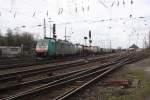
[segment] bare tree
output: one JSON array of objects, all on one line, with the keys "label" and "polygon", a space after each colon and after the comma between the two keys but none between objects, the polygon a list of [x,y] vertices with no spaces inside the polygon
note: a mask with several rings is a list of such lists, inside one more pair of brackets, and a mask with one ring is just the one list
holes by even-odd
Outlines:
[{"label": "bare tree", "polygon": [[14,44],[13,31],[9,28],[8,27],[6,35],[7,41],[7,45],[9,46],[13,46]]}]

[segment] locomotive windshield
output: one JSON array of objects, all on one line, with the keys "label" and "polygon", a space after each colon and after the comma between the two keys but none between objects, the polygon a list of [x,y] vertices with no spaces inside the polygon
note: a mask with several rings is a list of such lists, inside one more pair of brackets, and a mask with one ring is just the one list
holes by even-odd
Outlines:
[{"label": "locomotive windshield", "polygon": [[37,42],[37,47],[39,48],[48,47],[48,40],[41,40]]}]

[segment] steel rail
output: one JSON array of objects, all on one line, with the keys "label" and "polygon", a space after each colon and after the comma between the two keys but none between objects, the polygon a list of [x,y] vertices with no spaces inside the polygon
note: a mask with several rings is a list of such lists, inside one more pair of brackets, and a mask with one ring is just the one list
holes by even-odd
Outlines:
[{"label": "steel rail", "polygon": [[[1,63],[0,64],[0,68],[1,70],[5,70],[11,68],[26,67],[34,66],[35,65],[50,64],[56,63],[59,62],[70,61],[79,59],[79,58],[80,57],[73,58],[75,57],[68,59],[69,58],[63,59],[51,60],[45,59],[47,60],[39,60],[33,59],[32,61],[30,60],[24,60],[26,61],[23,60],[10,62],[9,61],[5,62],[3,63],[5,64]],[[80,58],[81,59],[83,59],[83,57]],[[7,63],[9,62],[9,64]]]},{"label": "steel rail", "polygon": [[[94,69],[97,67],[93,67],[91,68],[86,68],[75,71],[74,71],[67,73],[62,74],[53,76],[47,78],[43,78],[31,81],[25,82],[18,84],[16,84],[4,87],[0,88],[0,92],[5,92],[3,91],[11,90],[11,92],[14,88],[15,89],[19,87],[22,87],[32,85],[42,84],[45,83],[43,84],[50,82],[51,82],[57,79],[57,80],[66,76],[68,76],[72,74],[78,73],[87,70],[85,71],[89,70]],[[113,61],[117,63],[117,61],[121,60],[122,59],[124,58],[123,57],[117,58],[113,59]],[[104,65],[100,67],[102,67],[107,66],[103,64]]]},{"label": "steel rail", "polygon": [[76,80],[87,77],[90,75],[93,75],[106,70],[112,67],[104,67],[103,69],[97,70],[99,69],[95,70],[97,69],[93,69],[90,71],[82,72],[75,75],[69,76],[59,80],[55,81],[51,83],[49,83],[45,85],[38,87],[34,89],[33,89],[23,92],[17,94],[4,99],[5,100],[9,100],[18,99],[32,94],[40,92],[47,89],[61,85],[67,83],[69,83]]},{"label": "steel rail", "polygon": [[[16,61],[20,63],[16,63],[14,60],[13,64],[14,63],[13,65],[11,61],[8,65],[9,60],[8,62],[7,60],[7,64],[1,64],[0,62],[0,69],[5,69],[3,70],[10,68],[26,67],[37,65],[47,64],[51,63],[55,63],[59,62],[59,60],[60,59],[49,61],[50,60],[41,60],[37,62],[34,58],[33,61],[24,62],[23,60],[19,61]],[[63,60],[60,62],[64,61],[68,61],[80,59],[84,59],[88,57],[80,57],[81,58],[77,57],[73,58],[75,57],[71,58],[61,59],[60,60]],[[114,54],[112,54],[110,55],[96,56],[97,57],[102,57],[100,58],[107,57],[111,57],[116,55]],[[89,59],[89,60],[94,58],[90,56],[90,57],[87,58]]]},{"label": "steel rail", "polygon": [[86,69],[75,70],[77,71],[72,71],[68,73],[59,74],[54,76],[43,78],[39,79],[26,82],[20,83],[21,84],[16,84],[9,86],[0,88],[0,92],[6,91],[12,89],[14,89],[20,87],[26,86],[32,84],[32,85],[37,84],[35,83],[41,84],[51,81],[53,81],[57,79],[57,80],[61,78],[63,78],[72,74],[78,73],[84,71],[88,69],[92,69],[90,68],[84,68]]},{"label": "steel rail", "polygon": [[55,81],[51,83],[49,83],[45,85],[43,85],[33,89],[19,93],[5,98],[2,98],[2,100],[15,100],[23,98],[27,96],[31,96],[31,95],[39,93],[43,91],[46,91],[47,89],[62,85],[66,84],[67,82],[67,84],[79,79],[87,77],[90,75],[96,74],[97,73],[101,71],[101,72],[106,70],[109,68],[104,68],[104,69],[97,71],[98,72],[88,74],[83,76],[79,76],[75,78],[70,78],[67,80],[68,79],[64,80],[61,80]]},{"label": "steel rail", "polygon": [[90,85],[91,85],[96,82],[100,80],[106,76],[106,75],[115,70],[119,68],[120,68],[120,67],[133,62],[140,60],[144,57],[146,56],[140,56],[142,57],[138,57],[134,58],[136,57],[130,57],[133,59],[129,59],[126,61],[117,65],[116,66],[109,69],[104,72],[98,76],[91,80],[79,87],[75,89],[73,89],[69,91],[68,91],[62,95],[59,96],[52,100],[64,100],[72,96],[73,95],[78,93],[82,90]]},{"label": "steel rail", "polygon": [[[21,71],[9,73],[1,74],[0,75],[1,79],[0,77],[0,81],[14,80],[18,78],[18,74],[20,78],[20,76],[23,78],[38,74],[51,71],[58,70],[65,68],[70,67],[81,65],[89,63],[102,59],[102,57],[98,57],[91,59],[92,58],[88,59],[85,60],[85,59],[78,60],[74,62],[72,61],[70,61],[70,63],[59,64],[55,64],[55,65],[42,68],[37,69],[39,68],[33,70],[33,69]],[[20,74],[22,75],[19,75]]]}]

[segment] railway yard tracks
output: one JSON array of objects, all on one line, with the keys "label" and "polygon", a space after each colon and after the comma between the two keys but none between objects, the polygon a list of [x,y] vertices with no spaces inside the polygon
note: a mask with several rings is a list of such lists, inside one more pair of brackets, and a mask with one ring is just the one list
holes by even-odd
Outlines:
[{"label": "railway yard tracks", "polygon": [[[139,52],[138,54],[134,53],[135,54],[123,54],[109,55],[107,56],[83,59],[68,62],[54,65],[47,65],[46,67],[34,68],[35,67],[29,69],[10,71],[1,71],[0,74],[1,84],[5,84],[4,85],[0,87],[0,99],[5,100],[18,100],[22,99],[29,100],[64,100],[68,99],[75,94],[77,94],[89,86],[94,84],[95,82],[99,81],[112,72],[118,68],[119,68],[124,65],[127,64],[137,61],[147,56]],[[48,72],[48,73],[55,72],[56,70],[56,74],[52,74],[45,77],[36,78],[38,79],[24,80],[25,79],[20,80],[22,78],[27,78],[30,76]],[[10,80],[11,85],[6,83]],[[78,68],[73,70],[74,66],[76,68]],[[12,84],[12,82],[11,81],[15,81],[14,80],[16,81]],[[67,71],[62,71],[62,70],[66,70]],[[66,69],[71,68],[68,70]],[[19,78],[20,81],[18,81]]]},{"label": "railway yard tracks", "polygon": [[[29,59],[25,58],[12,59],[8,58],[10,59],[3,59],[5,60],[1,59],[0,60],[0,69],[7,69],[11,68],[26,67],[36,65],[40,65],[44,64],[55,63],[67,61],[70,61],[75,60],[80,58],[78,57],[74,57],[70,58],[65,58],[61,59],[63,58],[55,59],[47,60],[49,59],[43,59],[39,60],[35,58],[27,58]],[[83,56],[82,58],[84,58]]]},{"label": "railway yard tracks", "polygon": [[39,74],[43,73],[46,74],[44,73],[50,74],[55,70],[59,70],[61,69],[73,67],[81,65],[91,63],[89,62],[94,62],[94,61],[96,62],[98,60],[105,60],[105,59],[114,57],[117,55],[107,55],[109,56],[95,57],[86,59],[82,59],[71,61],[64,62],[60,63],[56,63],[43,65],[31,66],[19,68],[15,68],[3,70],[0,71],[0,81],[16,80],[17,79],[19,80],[23,78],[30,77],[30,76]]}]

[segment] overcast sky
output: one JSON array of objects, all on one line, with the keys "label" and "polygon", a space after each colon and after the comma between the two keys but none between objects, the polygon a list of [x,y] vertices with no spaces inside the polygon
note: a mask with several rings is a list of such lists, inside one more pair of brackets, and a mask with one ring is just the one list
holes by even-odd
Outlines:
[{"label": "overcast sky", "polygon": [[[45,17],[47,24],[46,22],[47,28],[47,37],[50,33],[50,25],[48,21],[51,19],[52,23],[56,23],[56,28],[57,38],[64,39],[65,27],[67,31],[67,35],[70,36],[70,40],[75,43],[79,42],[80,43],[84,44],[84,36],[88,36],[88,31],[91,30],[92,34],[93,45],[97,45],[102,47],[109,47],[109,42],[111,39],[112,47],[116,48],[120,46],[124,48],[129,46],[129,39],[130,41],[130,45],[134,43],[141,47],[143,46],[143,41],[144,37],[148,34],[150,27],[149,28],[150,18],[150,0],[0,0],[0,28],[1,32],[6,33],[6,29],[9,28],[13,29],[15,32],[15,27],[19,27],[16,29],[22,32],[24,31],[31,32],[34,36],[34,37],[38,39],[43,38],[43,26],[39,27],[36,25],[43,25],[43,20]],[[26,26],[24,28],[21,26]]]}]

